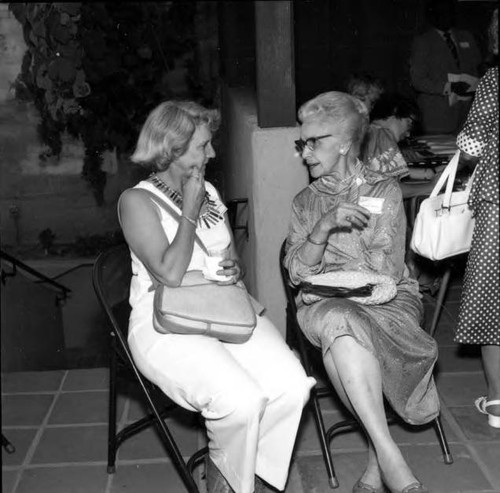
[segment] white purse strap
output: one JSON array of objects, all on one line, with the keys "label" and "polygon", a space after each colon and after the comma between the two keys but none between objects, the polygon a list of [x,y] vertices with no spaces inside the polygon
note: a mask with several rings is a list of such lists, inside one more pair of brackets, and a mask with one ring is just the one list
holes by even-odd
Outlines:
[{"label": "white purse strap", "polygon": [[[449,162],[447,166],[441,175],[430,195],[430,197],[434,197],[438,195],[446,182],[446,187],[443,199],[443,204],[441,205],[445,208],[449,208],[450,206],[454,183],[459,162],[460,150],[457,150]],[[475,172],[474,170],[467,184],[465,191],[470,193]]]}]

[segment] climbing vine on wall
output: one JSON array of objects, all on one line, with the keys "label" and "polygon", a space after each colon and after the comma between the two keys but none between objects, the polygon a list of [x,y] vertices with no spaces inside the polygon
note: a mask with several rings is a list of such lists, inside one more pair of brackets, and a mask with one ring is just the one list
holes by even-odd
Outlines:
[{"label": "climbing vine on wall", "polygon": [[106,173],[101,169],[104,151],[128,152],[133,145],[139,128],[148,112],[161,100],[172,96],[164,76],[175,67],[175,61],[193,49],[193,21],[196,7],[194,2],[74,2],[68,3],[13,3],[8,6],[22,26],[27,49],[16,85],[20,94],[29,94],[40,114],[39,136],[45,147],[40,156],[41,161],[60,156],[62,148],[61,135],[66,131],[74,137],[81,138],[85,148],[82,176],[90,184],[98,205],[103,203]]}]

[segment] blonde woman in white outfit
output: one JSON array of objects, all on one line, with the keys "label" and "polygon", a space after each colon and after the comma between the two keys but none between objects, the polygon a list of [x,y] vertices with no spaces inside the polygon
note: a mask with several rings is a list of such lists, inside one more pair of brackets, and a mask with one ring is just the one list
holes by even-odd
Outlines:
[{"label": "blonde woman in white outfit", "polygon": [[[206,165],[215,155],[211,140],[219,122],[219,113],[192,102],[163,102],[152,111],[142,128],[132,160],[154,170],[150,177],[122,194],[119,204],[120,221],[131,252],[133,276],[131,282],[130,303],[132,307],[129,331],[129,343],[135,361],[142,373],[182,407],[200,413],[204,417],[208,435],[210,452],[207,464],[207,484],[209,493],[245,493],[284,490],[292,452],[303,407],[315,382],[307,377],[298,360],[286,345],[278,331],[266,317],[260,315],[252,337],[244,344],[223,343],[208,336],[164,334],[157,333],[152,325],[153,294],[150,274],[160,282],[172,286],[178,286],[187,270],[202,270],[205,263],[205,254],[195,241],[195,232],[209,250],[228,248],[229,254],[220,264],[220,274],[226,275],[231,283],[241,279],[241,267],[233,245],[225,208],[215,188],[203,179]],[[149,190],[168,202],[181,216],[180,224],[158,207],[142,189]]]}]

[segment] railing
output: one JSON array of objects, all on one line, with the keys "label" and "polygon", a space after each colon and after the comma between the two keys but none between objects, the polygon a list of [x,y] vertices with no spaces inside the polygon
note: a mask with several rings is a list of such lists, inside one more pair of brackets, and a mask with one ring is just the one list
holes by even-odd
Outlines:
[{"label": "railing", "polygon": [[5,284],[6,278],[16,276],[18,268],[27,272],[31,275],[35,277],[41,282],[46,283],[55,288],[61,291],[61,301],[65,300],[71,291],[71,289],[50,278],[16,258],[8,254],[0,249],[0,258],[12,264],[12,271],[8,272],[2,268],[0,274],[0,279],[2,284]]}]

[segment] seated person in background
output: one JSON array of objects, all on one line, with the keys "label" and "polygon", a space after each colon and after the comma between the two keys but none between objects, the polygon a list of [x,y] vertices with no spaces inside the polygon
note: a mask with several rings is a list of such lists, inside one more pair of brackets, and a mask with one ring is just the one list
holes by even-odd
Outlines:
[{"label": "seated person in background", "polygon": [[[428,0],[426,7],[426,17],[430,27],[427,31],[415,37],[413,42],[410,63],[410,74],[412,85],[418,93],[418,102],[422,116],[422,131],[426,134],[457,134],[464,122],[471,104],[474,90],[469,84],[463,81],[449,82],[449,74],[464,74],[477,77],[481,58],[480,50],[472,34],[467,31],[459,30],[454,27],[456,18],[456,0]],[[458,100],[450,105],[450,93]]]},{"label": "seated person in background", "polygon": [[421,183],[415,184],[400,182],[404,199],[420,195],[429,195],[435,184],[438,175],[446,166],[439,166],[435,168],[409,168],[404,157],[399,149],[398,142],[407,137],[418,114],[418,109],[412,101],[398,94],[385,93],[374,104],[371,114],[371,123],[362,144],[360,159],[370,169],[388,176],[396,177],[399,181],[404,177],[415,180],[428,180],[428,183]]},{"label": "seated person in background", "polygon": [[[400,188],[394,180],[365,168],[358,158],[360,145],[368,123],[366,108],[358,99],[342,92],[327,92],[301,105],[298,113],[301,139],[296,144],[314,181],[294,198],[284,263],[295,286],[312,275],[334,271],[354,271],[389,275],[397,286],[397,295],[385,304],[367,305],[348,298],[327,298],[307,305],[299,293],[297,301],[299,326],[313,345],[321,348],[324,364],[330,379],[343,403],[360,422],[368,440],[368,464],[352,491],[358,493],[385,491],[383,484],[392,492],[423,493],[428,491],[415,477],[390,433],[384,406],[384,396],[398,415],[411,424],[422,424],[432,421],[439,413],[439,400],[432,375],[437,356],[437,343],[419,326],[423,316],[423,306],[416,281],[410,279],[404,262],[405,248],[405,216]],[[357,203],[362,195],[381,205],[380,213],[372,213]]]},{"label": "seated person in background", "polygon": [[[279,490],[284,490],[300,418],[314,380],[307,377],[297,358],[288,347],[278,331],[267,317],[258,315],[257,324],[250,339],[242,344],[225,343],[204,335],[161,334],[153,328],[153,302],[152,277],[169,286],[178,286],[187,271],[204,269],[206,254],[195,241],[196,234],[207,248],[228,249],[226,259],[220,262],[220,273],[230,277],[224,283],[235,283],[241,278],[241,268],[234,246],[225,207],[214,187],[204,180],[206,167],[215,154],[212,144],[212,135],[219,123],[219,111],[207,109],[194,102],[167,101],[161,104],[150,113],[141,131],[132,160],[152,169],[152,176],[122,193],[119,203],[119,217],[125,238],[130,248],[133,273],[130,290],[131,311],[128,340],[133,357],[140,371],[176,403],[188,410],[201,413],[207,429],[209,452],[207,471],[207,493],[248,493],[272,491],[266,482]],[[179,223],[148,196],[145,189],[167,202],[181,217]]]},{"label": "seated person in background", "polygon": [[346,88],[347,92],[361,100],[366,106],[368,113],[370,113],[375,102],[385,91],[383,83],[381,79],[365,73],[359,74],[352,74],[347,81]]}]

